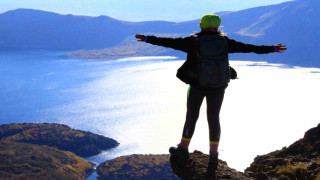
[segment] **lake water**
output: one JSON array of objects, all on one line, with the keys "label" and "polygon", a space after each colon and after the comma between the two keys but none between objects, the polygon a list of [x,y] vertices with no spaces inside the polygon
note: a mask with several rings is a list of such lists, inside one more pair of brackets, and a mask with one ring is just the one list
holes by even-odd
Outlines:
[{"label": "lake water", "polygon": [[[40,123],[44,122],[66,124],[73,128],[84,130],[110,137],[121,143],[119,147],[87,159],[97,163],[123,155],[134,154],[168,154],[168,148],[177,144],[180,140],[185,117],[187,90],[188,86],[178,80],[175,76],[176,70],[184,61],[171,57],[149,57],[131,58],[109,61],[68,59],[63,57],[61,52],[46,52],[27,51],[23,52],[0,52],[0,124],[29,122]],[[319,124],[319,116],[318,105],[320,101],[320,69],[310,68],[291,67],[284,65],[261,62],[231,61],[231,65],[238,71],[239,79],[232,81],[226,91],[225,98],[221,113],[221,121],[222,131],[220,147],[220,158],[226,161],[230,167],[243,171],[254,159],[258,155],[267,153],[291,144],[303,136],[305,131]],[[198,150],[208,153],[208,129],[206,120],[205,103],[203,103],[198,123],[190,147],[190,151]]]}]

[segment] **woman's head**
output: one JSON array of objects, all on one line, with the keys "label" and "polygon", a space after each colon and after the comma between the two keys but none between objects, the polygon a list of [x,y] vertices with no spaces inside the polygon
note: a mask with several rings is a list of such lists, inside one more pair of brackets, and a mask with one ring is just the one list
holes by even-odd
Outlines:
[{"label": "woman's head", "polygon": [[203,16],[200,22],[200,25],[201,29],[206,29],[213,28],[218,29],[218,28],[220,25],[221,24],[221,20],[220,16],[219,16],[215,14],[207,14]]}]

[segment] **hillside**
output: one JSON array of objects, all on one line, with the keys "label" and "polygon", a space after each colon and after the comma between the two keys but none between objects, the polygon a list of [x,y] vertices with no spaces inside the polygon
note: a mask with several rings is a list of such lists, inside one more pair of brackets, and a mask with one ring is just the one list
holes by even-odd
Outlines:
[{"label": "hillside", "polygon": [[94,165],[84,160],[70,152],[62,151],[52,147],[35,145],[31,144],[21,143],[17,143],[6,141],[0,141],[0,179],[5,180],[29,179],[30,180],[35,179],[39,180],[40,179],[44,180],[47,179],[72,179],[85,180],[88,175],[93,171],[93,167]]},{"label": "hillside", "polygon": [[229,13],[228,15],[223,16],[223,21],[228,23],[224,25],[230,37],[241,41],[256,44],[271,44],[282,43],[288,45],[288,49],[284,54],[254,55],[242,54],[231,56],[231,59],[265,60],[272,62],[286,63],[286,64],[306,66],[320,66],[320,52],[317,50],[318,46],[316,41],[320,38],[320,34],[318,30],[320,26],[317,22],[320,17],[320,1],[316,0],[297,0],[271,6],[259,7],[241,11]]},{"label": "hillside", "polygon": [[0,125],[0,179],[12,180],[25,179],[44,179],[74,179],[85,180],[94,170],[94,163],[88,162],[76,155],[85,156],[90,156],[98,154],[103,150],[106,150],[117,146],[118,144],[115,140],[99,135],[88,132],[72,129],[66,125],[58,124],[52,124],[44,123],[40,124],[34,123],[17,123],[13,124],[4,124]]},{"label": "hillside", "polygon": [[22,124],[6,124],[0,125],[0,140],[5,141],[9,141],[29,143],[41,145],[47,145],[52,147],[56,147],[61,150],[70,151],[78,155],[83,157],[96,155],[102,152],[102,150],[107,150],[118,146],[118,142],[110,138],[88,132],[77,130],[72,129],[66,125],[58,124],[51,124],[45,123],[41,124],[31,123],[24,123]]}]

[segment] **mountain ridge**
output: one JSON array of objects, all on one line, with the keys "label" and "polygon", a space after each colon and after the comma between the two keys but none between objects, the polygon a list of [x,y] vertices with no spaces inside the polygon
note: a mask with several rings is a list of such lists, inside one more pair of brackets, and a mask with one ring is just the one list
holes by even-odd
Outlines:
[{"label": "mountain ridge", "polygon": [[[22,9],[17,9],[18,13],[14,11],[7,12],[0,15],[0,23],[5,25],[0,27],[0,49],[11,48],[58,49],[69,51],[85,50],[80,54],[76,53],[69,55],[76,58],[110,59],[110,54],[105,53],[114,51],[114,49],[123,46],[125,41],[132,47],[138,48],[131,56],[137,56],[142,54],[138,52],[151,52],[142,55],[158,55],[160,54],[149,54],[153,52],[152,45],[146,49],[139,49],[139,46],[132,37],[130,43],[126,40],[137,33],[156,34],[175,34],[182,36],[200,31],[199,24],[199,19],[183,22],[154,21],[131,22],[118,20],[107,16],[100,16],[96,17],[84,16],[63,15],[55,13],[44,13],[45,11]],[[264,55],[257,55],[252,53],[230,54],[230,59],[235,60],[261,60],[276,63],[282,63],[291,65],[319,67],[320,63],[319,59],[320,53],[317,49],[317,39],[320,39],[320,32],[318,32],[320,25],[317,21],[320,17],[320,2],[316,0],[296,0],[273,5],[256,7],[238,11],[226,12],[221,12],[220,15],[222,19],[222,30],[228,34],[229,38],[246,43],[261,45],[270,45],[280,43],[288,45],[288,50],[282,54],[275,53]],[[181,53],[163,48],[162,47],[160,55],[181,55]],[[21,16],[29,11],[42,17],[30,18],[34,16]],[[93,53],[89,50],[94,50],[97,57],[88,56]],[[15,17],[9,15],[16,13]]]}]

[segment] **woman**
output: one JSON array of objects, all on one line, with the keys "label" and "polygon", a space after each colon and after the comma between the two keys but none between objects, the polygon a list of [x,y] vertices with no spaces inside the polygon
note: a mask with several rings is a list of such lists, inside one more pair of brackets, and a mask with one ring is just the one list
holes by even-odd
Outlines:
[{"label": "woman", "polygon": [[218,161],[218,148],[220,137],[220,124],[219,115],[224,96],[225,90],[228,85],[232,71],[230,70],[228,60],[228,53],[248,53],[253,52],[258,54],[262,54],[274,52],[283,52],[287,49],[285,45],[279,44],[271,46],[258,46],[249,44],[245,44],[228,38],[225,34],[218,30],[222,19],[217,14],[206,14],[200,21],[201,32],[184,38],[164,38],[153,36],[147,36],[140,34],[135,35],[138,41],[143,41],[152,44],[171,48],[183,51],[187,53],[187,61],[178,69],[177,77],[186,83],[190,85],[188,92],[186,119],[181,140],[177,147],[171,147],[169,150],[172,156],[189,157],[188,147],[192,138],[202,102],[205,96],[207,103],[207,117],[209,129],[210,149],[210,156],[207,171],[207,175],[215,177]]}]

